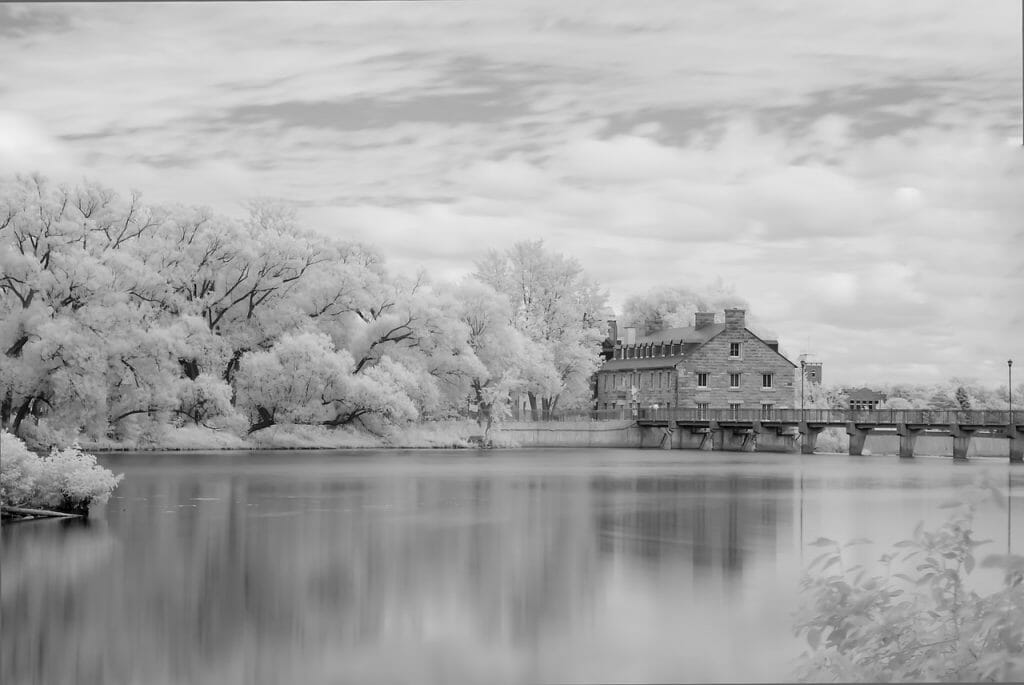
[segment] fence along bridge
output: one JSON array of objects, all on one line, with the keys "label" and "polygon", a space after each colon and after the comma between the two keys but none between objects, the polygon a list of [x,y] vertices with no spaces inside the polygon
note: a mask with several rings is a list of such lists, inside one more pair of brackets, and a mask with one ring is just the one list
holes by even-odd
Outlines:
[{"label": "fence along bridge", "polygon": [[844,427],[849,436],[849,455],[861,455],[868,435],[874,432],[899,435],[899,457],[913,458],[915,442],[920,434],[953,436],[953,457],[957,460],[966,460],[971,439],[975,436],[1004,437],[1010,439],[1010,462],[1024,462],[1024,412],[998,411],[774,409],[769,411],[753,409],[717,409],[674,408],[670,409],[640,409],[636,417],[639,427],[664,427],[661,447],[672,447],[672,434],[677,430],[703,435],[701,449],[713,449],[715,433],[744,435],[742,450],[753,451],[758,435],[770,431],[779,436],[801,437],[801,453],[813,454],[818,435],[826,427]]}]

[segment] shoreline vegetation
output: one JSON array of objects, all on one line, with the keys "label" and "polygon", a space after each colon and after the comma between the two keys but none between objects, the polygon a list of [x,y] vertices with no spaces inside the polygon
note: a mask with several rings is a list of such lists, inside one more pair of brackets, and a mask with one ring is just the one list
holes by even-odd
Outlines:
[{"label": "shoreline vegetation", "polygon": [[142,451],[224,451],[326,450],[335,449],[447,449],[474,448],[482,446],[509,447],[514,446],[492,436],[484,437],[483,430],[475,420],[459,420],[436,421],[388,427],[379,434],[347,427],[330,428],[300,424],[285,424],[271,427],[243,437],[230,432],[191,426],[167,429],[161,435],[142,441],[94,440],[82,439],[83,448],[99,453]]},{"label": "shoreline vegetation", "polygon": [[[994,553],[979,557],[980,548],[993,541],[973,539],[975,512],[981,504],[992,503],[1005,511],[1009,495],[983,478],[939,507],[952,510],[943,525],[929,531],[919,522],[911,538],[895,543],[872,567],[849,563],[856,555],[850,547],[872,543],[864,538],[842,543],[822,537],[808,545],[824,549],[804,571],[800,606],[794,617],[793,633],[807,641],[807,648],[795,664],[797,682],[1019,682],[1024,680],[1024,556]],[[1002,587],[985,595],[975,591],[969,576],[977,566],[1003,570]]]},{"label": "shoreline vegetation", "polygon": [[84,452],[77,442],[62,450],[52,448],[48,455],[41,456],[27,447],[19,438],[5,431],[0,431],[0,517],[7,521],[52,517],[88,517],[90,505],[105,503],[124,475],[115,475],[109,470],[97,464],[95,455]]}]

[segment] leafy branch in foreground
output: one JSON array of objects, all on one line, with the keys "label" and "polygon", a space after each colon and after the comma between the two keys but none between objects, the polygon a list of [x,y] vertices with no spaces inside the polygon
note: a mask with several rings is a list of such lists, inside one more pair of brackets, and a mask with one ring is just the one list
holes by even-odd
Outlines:
[{"label": "leafy branch in foreground", "polygon": [[879,559],[883,573],[872,575],[861,565],[846,566],[843,554],[849,547],[871,541],[857,539],[842,545],[825,537],[810,544],[825,549],[810,565],[802,581],[803,603],[795,618],[794,633],[805,638],[809,648],[798,661],[796,677],[801,681],[893,682],[904,681],[1024,681],[1024,557],[1017,555],[987,555],[979,565],[1004,569],[1003,585],[998,591],[982,596],[968,587],[966,579],[976,566],[975,550],[989,541],[972,539],[975,507],[986,498],[1004,507],[1004,496],[995,488],[985,485],[973,489],[961,500],[942,505],[952,510],[947,520],[932,532],[919,523],[911,539],[901,541]]}]

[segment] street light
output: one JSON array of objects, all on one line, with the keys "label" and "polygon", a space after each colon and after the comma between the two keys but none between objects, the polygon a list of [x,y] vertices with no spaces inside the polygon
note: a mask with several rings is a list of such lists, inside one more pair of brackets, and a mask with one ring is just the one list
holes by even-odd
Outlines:
[{"label": "street light", "polygon": [[1009,404],[1009,423],[1011,427],[1014,425],[1013,416],[1012,391],[1012,368],[1013,360],[1009,359],[1007,362],[1008,368],[1008,382]]},{"label": "street light", "polygon": [[801,421],[804,420],[804,391],[805,369],[805,359],[800,359],[801,377]]}]

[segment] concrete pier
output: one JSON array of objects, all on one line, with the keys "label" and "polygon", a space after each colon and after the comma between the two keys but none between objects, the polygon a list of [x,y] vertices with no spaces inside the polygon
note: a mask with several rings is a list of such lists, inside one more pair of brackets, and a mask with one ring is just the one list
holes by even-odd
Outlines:
[{"label": "concrete pier", "polygon": [[900,438],[899,447],[899,458],[914,458],[914,448],[918,434],[920,433],[920,429],[910,427],[905,424],[898,424],[897,428],[897,432]]},{"label": "concrete pier", "polygon": [[848,453],[852,456],[861,456],[868,436],[872,430],[869,429],[859,428],[852,422],[846,423],[846,431],[849,437],[849,444]]},{"label": "concrete pier", "polygon": [[963,461],[967,460],[971,441],[974,431],[968,427],[957,425],[951,425],[950,430],[953,440],[953,456],[954,460]]},{"label": "concrete pier", "polygon": [[813,454],[815,449],[818,437],[823,430],[823,426],[809,426],[807,422],[799,422],[798,429],[799,433],[802,438],[800,442],[800,450],[802,454]]},{"label": "concrete pier", "polygon": [[705,409],[675,409],[640,412],[638,419],[608,419],[598,416],[576,420],[504,423],[494,429],[495,443],[543,447],[641,447],[645,448],[814,453],[821,431],[827,427],[844,427],[850,439],[849,455],[898,453],[901,458],[911,458],[918,454],[926,456],[950,456],[959,461],[976,456],[1009,456],[1011,462],[1024,464],[1024,426],[1004,411],[981,411],[885,410],[870,411],[778,409],[766,414],[763,410]]}]

